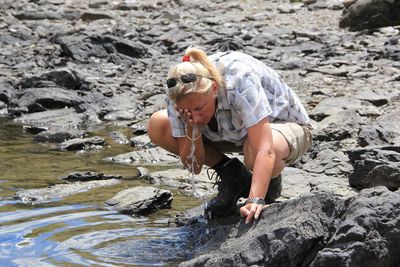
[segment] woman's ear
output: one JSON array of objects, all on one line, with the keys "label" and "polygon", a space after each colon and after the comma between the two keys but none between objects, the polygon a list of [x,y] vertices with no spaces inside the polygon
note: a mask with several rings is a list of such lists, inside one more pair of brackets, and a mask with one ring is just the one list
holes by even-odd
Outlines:
[{"label": "woman's ear", "polygon": [[212,92],[214,97],[216,97],[218,89],[217,85],[215,81],[213,81],[212,84]]}]

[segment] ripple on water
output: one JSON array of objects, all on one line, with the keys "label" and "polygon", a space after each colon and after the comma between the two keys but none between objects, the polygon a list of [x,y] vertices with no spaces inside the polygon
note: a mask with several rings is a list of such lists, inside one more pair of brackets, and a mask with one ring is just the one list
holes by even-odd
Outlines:
[{"label": "ripple on water", "polygon": [[91,266],[95,265],[108,266],[122,266],[120,264],[154,266],[163,266],[180,262],[186,259],[188,237],[191,233],[189,229],[167,227],[166,220],[158,220],[159,227],[143,227],[148,223],[148,219],[144,217],[133,217],[119,214],[109,210],[100,210],[96,207],[85,205],[64,206],[0,213],[0,266],[61,266],[75,264],[79,266]]}]

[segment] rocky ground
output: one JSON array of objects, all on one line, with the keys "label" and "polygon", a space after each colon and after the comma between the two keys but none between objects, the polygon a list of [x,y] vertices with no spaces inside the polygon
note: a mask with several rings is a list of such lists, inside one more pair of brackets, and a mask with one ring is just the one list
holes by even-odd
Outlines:
[{"label": "rocky ground", "polygon": [[[181,266],[259,265],[278,266],[399,266],[397,243],[399,239],[400,174],[400,68],[399,27],[392,26],[354,31],[339,27],[344,11],[344,1],[307,1],[292,3],[283,0],[267,1],[163,1],[102,1],[25,0],[19,1],[3,0],[0,9],[0,114],[23,124],[37,142],[56,142],[61,150],[91,149],[104,145],[104,139],[86,134],[89,127],[104,123],[113,123],[131,128],[136,137],[129,141],[118,133],[110,133],[117,143],[132,143],[136,147],[133,152],[106,159],[118,163],[140,165],[167,165],[167,171],[149,173],[141,167],[141,178],[154,185],[178,188],[185,194],[192,194],[192,184],[186,171],[177,169],[177,158],[162,151],[150,143],[145,134],[146,121],[153,112],[164,107],[164,84],[168,68],[180,60],[185,49],[191,45],[198,45],[210,53],[220,50],[239,50],[252,55],[274,68],[297,93],[309,112],[314,129],[313,146],[301,161],[285,170],[282,197],[265,211],[262,219],[253,225],[217,223],[210,231],[216,234],[209,240],[202,240],[194,253],[199,256]],[[211,184],[204,173],[195,179],[201,193],[210,193]],[[154,200],[154,206],[145,208],[150,210],[169,205],[160,205],[154,196],[161,195],[159,191],[151,189],[149,198]],[[195,216],[175,219],[176,224],[199,224]],[[171,201],[169,194],[163,191],[167,204]],[[30,199],[28,192],[22,192],[23,199]],[[46,187],[45,194],[51,195]]]}]

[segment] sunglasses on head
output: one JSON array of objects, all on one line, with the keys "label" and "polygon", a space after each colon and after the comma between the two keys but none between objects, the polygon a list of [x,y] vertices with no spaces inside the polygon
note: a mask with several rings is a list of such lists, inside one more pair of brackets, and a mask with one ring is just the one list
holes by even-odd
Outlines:
[{"label": "sunglasses on head", "polygon": [[196,81],[198,76],[201,77],[208,78],[201,75],[193,74],[193,73],[191,74],[185,74],[179,77],[175,78],[171,78],[167,80],[167,84],[166,82],[168,88],[171,88],[176,86],[179,80],[186,84],[187,83],[195,82]]}]

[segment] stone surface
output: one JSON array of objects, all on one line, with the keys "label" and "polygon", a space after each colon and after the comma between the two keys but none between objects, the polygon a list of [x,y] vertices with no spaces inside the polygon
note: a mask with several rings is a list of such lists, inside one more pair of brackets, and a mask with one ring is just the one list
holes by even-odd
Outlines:
[{"label": "stone surface", "polygon": [[156,211],[163,208],[170,208],[173,199],[171,191],[156,188],[154,187],[136,187],[127,189],[120,192],[115,196],[104,203],[111,206],[119,212],[127,214],[148,214]]}]

